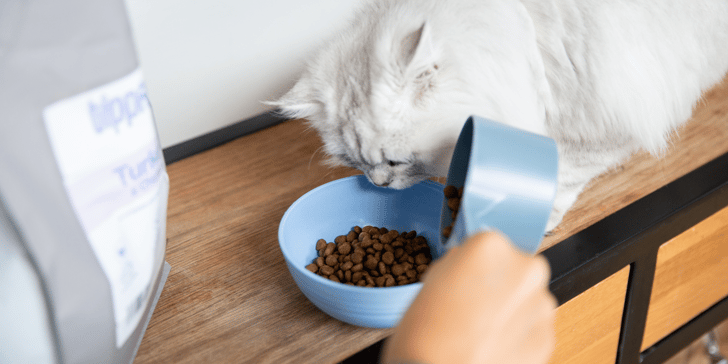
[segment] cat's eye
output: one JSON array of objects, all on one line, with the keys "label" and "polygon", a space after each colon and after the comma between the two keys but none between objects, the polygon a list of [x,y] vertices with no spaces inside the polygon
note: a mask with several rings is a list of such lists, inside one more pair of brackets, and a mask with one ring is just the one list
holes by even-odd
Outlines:
[{"label": "cat's eye", "polygon": [[400,165],[405,164],[405,162],[402,162],[389,160],[388,163],[388,164],[390,167],[394,167]]}]

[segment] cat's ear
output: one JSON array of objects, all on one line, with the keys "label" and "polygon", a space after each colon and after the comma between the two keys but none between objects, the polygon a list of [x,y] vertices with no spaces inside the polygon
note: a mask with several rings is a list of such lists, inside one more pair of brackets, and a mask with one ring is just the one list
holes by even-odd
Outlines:
[{"label": "cat's ear", "polygon": [[288,118],[306,118],[320,112],[321,104],[314,99],[311,84],[311,78],[304,76],[285,94],[280,99],[273,101],[264,101],[263,103],[269,106],[273,106],[278,108],[278,112]]},{"label": "cat's ear", "polygon": [[403,37],[400,44],[400,49],[398,62],[403,71],[407,74],[414,73],[419,74],[435,67],[435,54],[431,32],[431,26],[425,21],[421,26]]}]

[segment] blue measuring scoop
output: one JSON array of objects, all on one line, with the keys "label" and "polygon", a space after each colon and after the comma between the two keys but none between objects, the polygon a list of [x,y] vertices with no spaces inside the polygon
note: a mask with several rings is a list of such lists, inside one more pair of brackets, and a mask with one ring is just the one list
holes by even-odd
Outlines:
[{"label": "blue measuring scoop", "polygon": [[468,237],[478,232],[490,230],[497,230],[508,236],[517,247],[524,252],[532,254],[537,251],[543,238],[557,188],[558,154],[555,142],[549,138],[476,116],[470,116],[466,122],[457,141],[447,177],[447,184],[463,189],[459,210],[449,238],[442,235],[443,228],[452,225],[451,211],[444,198],[441,213],[440,244],[435,255],[440,256],[448,249],[461,243]]}]

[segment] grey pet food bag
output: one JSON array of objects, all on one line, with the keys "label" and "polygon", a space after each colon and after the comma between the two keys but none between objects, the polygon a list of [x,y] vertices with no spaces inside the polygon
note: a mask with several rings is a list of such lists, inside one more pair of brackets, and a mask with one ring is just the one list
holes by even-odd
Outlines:
[{"label": "grey pet food bag", "polygon": [[0,0],[0,363],[125,363],[132,362],[170,267],[164,262],[166,213],[169,182],[142,74],[139,68],[123,0]]}]

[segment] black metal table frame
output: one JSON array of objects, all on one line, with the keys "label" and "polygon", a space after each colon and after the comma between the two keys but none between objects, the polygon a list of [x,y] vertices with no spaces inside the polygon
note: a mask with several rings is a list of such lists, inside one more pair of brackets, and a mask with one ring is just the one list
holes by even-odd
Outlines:
[{"label": "black metal table frame", "polygon": [[628,265],[630,269],[618,348],[616,364],[662,363],[715,326],[728,316],[728,297],[724,298],[646,350],[640,352],[651,295],[658,250],[662,244],[690,228],[728,205],[728,153],[714,160],[650,194],[543,252],[552,266],[552,279],[550,287],[560,304],[567,301]]}]

